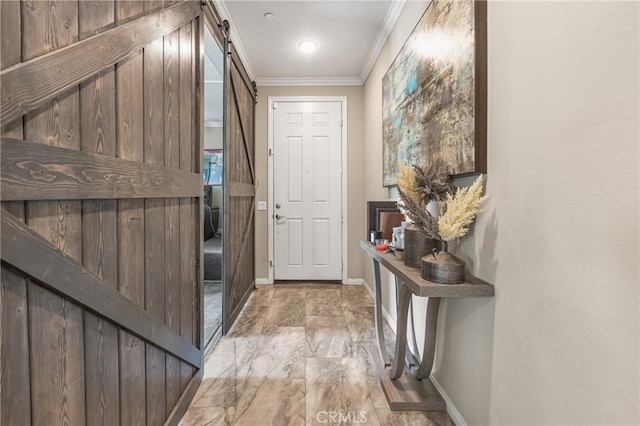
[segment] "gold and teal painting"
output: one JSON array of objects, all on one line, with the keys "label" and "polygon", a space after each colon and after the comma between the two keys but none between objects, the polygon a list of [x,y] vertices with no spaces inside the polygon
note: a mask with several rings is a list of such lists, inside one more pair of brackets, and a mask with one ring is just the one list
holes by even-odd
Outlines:
[{"label": "gold and teal painting", "polygon": [[454,175],[486,171],[486,72],[486,3],[469,0],[449,1],[439,1],[433,0],[384,77],[382,82],[383,100],[383,186],[395,185],[400,162],[411,165],[428,164],[445,167]]}]

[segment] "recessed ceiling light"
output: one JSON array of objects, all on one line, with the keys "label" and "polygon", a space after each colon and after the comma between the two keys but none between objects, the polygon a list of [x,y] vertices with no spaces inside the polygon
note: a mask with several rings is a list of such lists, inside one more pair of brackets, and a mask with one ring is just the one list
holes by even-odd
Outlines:
[{"label": "recessed ceiling light", "polygon": [[318,41],[306,39],[304,40],[299,41],[297,45],[299,49],[306,53],[310,53],[314,51],[318,48]]},{"label": "recessed ceiling light", "polygon": [[265,19],[268,20],[272,20],[276,18],[276,15],[272,13],[265,13],[264,16]]}]

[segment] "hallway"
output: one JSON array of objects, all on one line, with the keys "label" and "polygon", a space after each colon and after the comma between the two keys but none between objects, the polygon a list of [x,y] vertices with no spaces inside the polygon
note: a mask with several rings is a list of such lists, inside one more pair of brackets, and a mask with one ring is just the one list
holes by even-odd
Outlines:
[{"label": "hallway", "polygon": [[[221,425],[245,425],[249,426],[278,425],[367,424],[372,425],[448,425],[452,422],[446,412],[390,412],[364,347],[374,343],[373,302],[363,286],[351,286],[308,284],[282,284],[270,286],[262,286],[255,290],[230,333],[221,339],[207,358],[203,380],[182,422],[182,426]],[[394,333],[387,327],[388,342]]]}]

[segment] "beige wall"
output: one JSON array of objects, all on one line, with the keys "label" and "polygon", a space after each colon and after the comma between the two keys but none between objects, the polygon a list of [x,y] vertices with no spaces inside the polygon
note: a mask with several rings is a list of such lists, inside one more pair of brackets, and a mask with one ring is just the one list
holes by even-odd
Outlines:
[{"label": "beige wall", "polygon": [[[435,377],[469,424],[639,424],[639,249],[638,245],[639,225],[639,7],[637,2],[489,2],[488,19],[488,200],[472,234],[451,250],[466,260],[473,273],[497,286],[494,299],[461,299],[446,301],[441,312]],[[381,79],[428,2],[409,2],[365,86],[365,199],[384,199],[388,193],[381,185]],[[387,286],[385,296],[387,306],[393,306],[393,291]],[[368,266],[366,280],[373,282]],[[418,325],[420,338],[424,328]]]},{"label": "beige wall", "polygon": [[222,127],[205,127],[204,136],[204,149],[223,149]]},{"label": "beige wall", "polygon": [[[256,200],[267,201],[268,189],[267,170],[268,160],[267,154],[268,146],[268,97],[273,96],[347,96],[347,111],[348,123],[347,135],[348,145],[347,149],[348,165],[347,169],[348,179],[348,247],[349,253],[347,274],[349,278],[363,278],[363,257],[357,245],[357,241],[362,238],[366,231],[365,208],[365,201],[363,189],[363,163],[362,159],[363,145],[363,87],[276,87],[266,86],[258,88],[258,102],[256,106],[256,160],[255,169],[258,182],[257,196]],[[268,276],[268,245],[267,236],[268,216],[266,211],[256,211],[256,278],[265,280]]]}]

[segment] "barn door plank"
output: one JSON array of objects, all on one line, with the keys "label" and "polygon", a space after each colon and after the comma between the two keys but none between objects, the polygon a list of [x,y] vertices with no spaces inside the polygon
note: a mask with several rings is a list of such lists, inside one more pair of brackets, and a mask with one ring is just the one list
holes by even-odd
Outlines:
[{"label": "barn door plank", "polygon": [[[164,37],[164,132],[165,166],[180,169],[180,110],[179,87],[180,82],[179,67],[179,29]],[[179,198],[166,198],[165,203],[165,283],[166,303],[165,318],[166,324],[179,334],[180,330],[180,275],[180,218],[179,213],[180,203]],[[166,405],[168,412],[174,407],[180,397],[180,361],[174,356],[167,354],[166,359]]]},{"label": "barn door plank", "polygon": [[144,0],[132,0],[128,1],[116,1],[115,6],[115,18],[118,25],[122,25],[126,23],[136,19],[144,15]]},{"label": "barn door plank", "polygon": [[[144,48],[144,162],[163,165],[165,160],[164,142],[164,88],[163,73],[164,43],[162,37]],[[145,203],[145,300],[147,312],[157,319],[165,321],[165,253],[165,200],[147,199]],[[147,386],[146,391],[147,425],[159,425],[164,423],[166,410],[166,368],[165,353],[152,345],[147,345],[146,362]]]},{"label": "barn door plank", "polygon": [[[182,286],[180,294],[180,334],[188,341],[194,344],[193,333],[194,326],[193,321],[196,273],[195,262],[195,247],[193,243],[196,238],[194,223],[194,203],[192,198],[182,198],[180,202],[180,262],[181,266],[180,279]],[[179,91],[180,121],[179,125],[180,137],[180,169],[187,171],[193,171],[193,161],[195,150],[195,145],[192,140],[193,115],[192,78],[192,38],[191,23],[180,28],[179,63]],[[181,392],[185,390],[193,374],[193,368],[186,363],[181,362]]]},{"label": "barn door plank", "polygon": [[[31,359],[32,423],[37,424],[83,424],[85,420],[84,350],[81,308],[36,284],[29,282],[28,289]],[[26,61],[73,43],[78,40],[78,11],[76,2],[56,1],[22,3],[22,60]],[[79,109],[78,88],[72,88],[23,118],[26,138],[57,146],[79,150]],[[34,201],[27,203],[27,224],[55,246],[78,261],[82,261],[82,250],[80,201]]]},{"label": "barn door plank", "polygon": [[[0,390],[0,405],[2,412],[0,419],[1,426],[31,423],[29,363],[24,361],[29,358],[28,329],[28,304],[25,278],[2,266],[0,272]],[[20,3],[2,1],[0,7],[0,69],[4,69],[21,62],[21,43],[15,42],[21,38],[21,18]],[[14,202],[2,202],[2,214],[12,214],[24,222],[24,202],[16,201]],[[23,122],[21,118],[1,128],[1,135],[22,138],[23,130]]]},{"label": "barn door plank", "polygon": [[63,424],[72,425],[85,423],[84,353],[82,309],[50,291],[30,282],[28,288],[31,357],[32,375],[31,379],[32,421],[36,425]]},{"label": "barn door plank", "polygon": [[[143,55],[141,50],[115,66],[117,141],[117,156],[122,159],[143,162],[143,113]],[[144,199],[122,199],[117,201],[118,264],[118,284],[120,292],[141,308],[145,307],[144,252]],[[146,345],[144,341],[123,330],[119,330],[120,390],[121,409],[120,418],[122,425],[142,426],[146,424]],[[143,1],[115,1],[115,17],[117,24],[121,25],[142,16],[144,12]]]},{"label": "barn door plank", "polygon": [[28,314],[26,281],[24,277],[3,266],[1,270],[0,285],[0,328],[2,332],[0,368],[1,386],[2,391],[0,403],[2,407],[1,426],[31,424],[30,401],[29,362],[25,362],[29,356],[28,333]]},{"label": "barn door plank", "polygon": [[114,0],[83,0],[78,2],[79,14],[79,39],[82,40],[105,31],[114,27]]},{"label": "barn door plank", "polygon": [[[21,4],[18,2],[10,2],[4,1],[0,3],[0,50],[2,53],[0,56],[0,70],[3,70],[21,62],[22,55],[21,48],[21,43],[17,42],[21,37]],[[0,135],[18,138],[22,138],[23,132],[23,120],[20,118],[9,123],[2,122],[2,127],[0,130]],[[2,203],[5,208],[9,211],[20,215],[24,215],[24,203]]]},{"label": "barn door plank", "polygon": [[145,349],[147,345],[142,340],[123,330],[119,330],[120,390],[121,409],[120,416],[120,421],[121,425],[142,426],[146,425],[146,398],[145,394],[146,382],[146,370]]},{"label": "barn door plank", "polygon": [[[85,360],[92,368],[86,368],[85,374],[86,386],[86,423],[92,425],[118,425],[119,421],[118,332],[116,326],[92,313],[84,311],[84,330]],[[115,92],[115,76],[113,66],[80,84],[80,108],[82,112],[82,119],[80,123],[81,147],[82,151],[112,156],[116,155]],[[117,249],[116,200],[82,200],[82,234],[83,262],[85,267],[114,289],[118,288]],[[104,1],[89,0],[78,2],[80,40],[84,39],[110,28],[114,25],[114,0]]]},{"label": "barn door plank", "polygon": [[85,373],[86,389],[86,425],[120,425],[119,406],[120,402],[119,393],[118,330],[114,325],[92,313],[84,311],[84,333],[85,361],[87,365]]},{"label": "barn door plank", "polygon": [[163,0],[147,0],[144,2],[144,6],[145,14],[149,14],[157,11],[163,8]]}]

